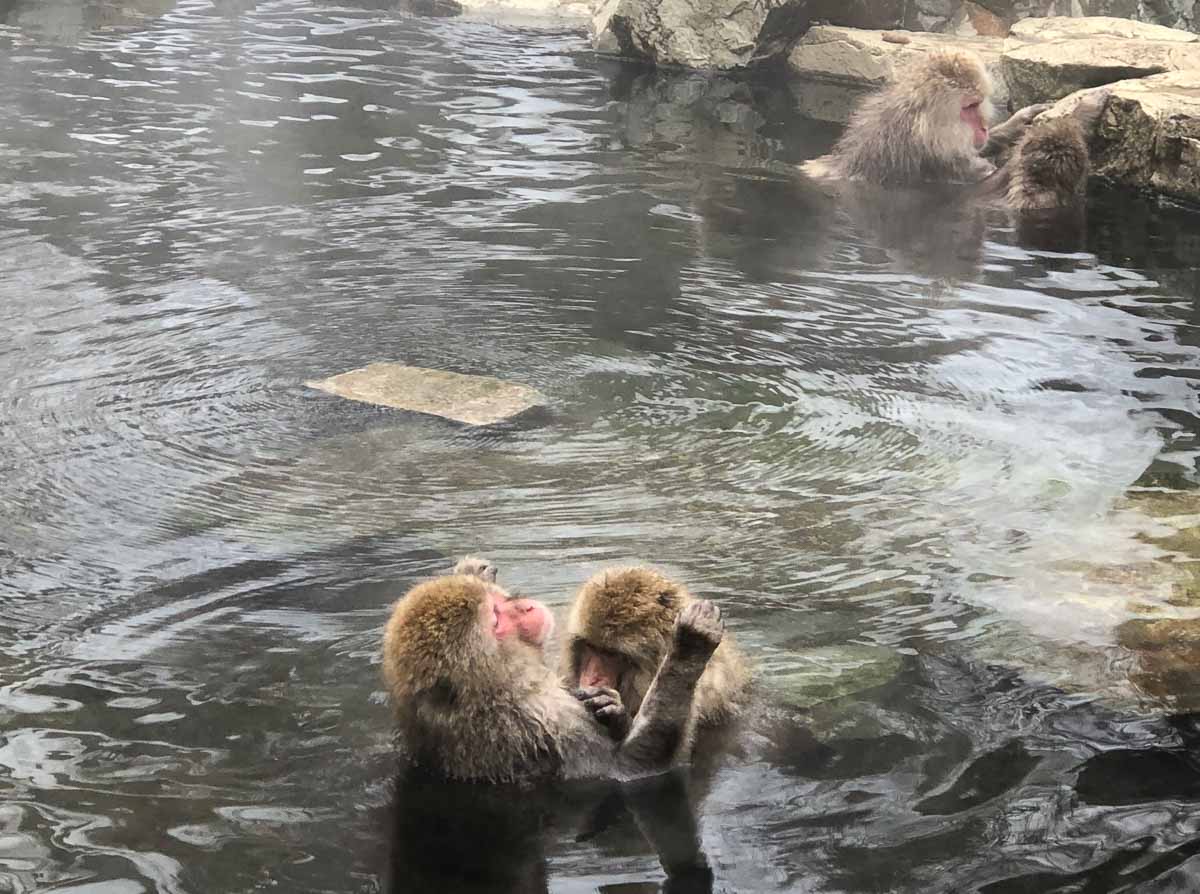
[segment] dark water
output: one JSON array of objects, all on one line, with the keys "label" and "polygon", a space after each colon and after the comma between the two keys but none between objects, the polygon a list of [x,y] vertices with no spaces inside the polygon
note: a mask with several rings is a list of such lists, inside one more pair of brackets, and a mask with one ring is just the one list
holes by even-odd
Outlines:
[{"label": "dark water", "polygon": [[[0,1],[0,137],[0,890],[104,894],[277,891],[508,891],[1184,892],[1200,887],[1200,753],[1188,711],[1190,655],[1152,681],[1119,630],[1132,618],[1195,618],[1169,579],[1190,556],[1156,546],[1129,489],[1172,487],[1185,504],[1196,481],[1200,218],[1112,191],[1097,193],[1087,225],[1029,241],[1008,222],[913,198],[833,207],[780,176],[786,165],[828,146],[829,130],[795,117],[786,89],[684,75],[654,76],[594,60],[581,36],[403,17],[383,3],[261,2],[98,4]],[[388,714],[377,685],[377,639],[388,604],[409,584],[470,549],[499,561],[506,583],[559,606],[603,563],[652,559],[724,605],[735,633],[759,664],[772,717],[746,733],[743,752],[688,785],[493,796],[443,787],[393,791]],[[497,376],[542,388],[554,411],[538,423],[479,432],[318,396],[302,382],[381,359]]]}]

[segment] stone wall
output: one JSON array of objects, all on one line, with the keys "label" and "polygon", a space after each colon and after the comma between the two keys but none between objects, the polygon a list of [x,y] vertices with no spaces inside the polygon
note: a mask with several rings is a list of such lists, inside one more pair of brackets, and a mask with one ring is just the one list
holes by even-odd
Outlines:
[{"label": "stone wall", "polygon": [[1200,32],[1200,0],[606,0],[596,0],[597,12],[591,27],[597,50],[666,65],[729,70],[784,57],[794,43],[816,23],[870,30],[902,30],[943,33],[957,36],[1004,37],[1019,20],[1052,16],[1083,17],[1106,16]]}]

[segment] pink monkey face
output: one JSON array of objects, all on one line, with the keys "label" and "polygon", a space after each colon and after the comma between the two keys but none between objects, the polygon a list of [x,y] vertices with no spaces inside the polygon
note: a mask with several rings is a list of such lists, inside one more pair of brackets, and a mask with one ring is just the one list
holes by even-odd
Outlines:
[{"label": "pink monkey face", "polygon": [[976,149],[981,149],[986,143],[988,139],[988,129],[983,116],[982,101],[973,97],[966,97],[960,111],[960,119],[963,123],[971,128],[973,135],[973,142]]}]

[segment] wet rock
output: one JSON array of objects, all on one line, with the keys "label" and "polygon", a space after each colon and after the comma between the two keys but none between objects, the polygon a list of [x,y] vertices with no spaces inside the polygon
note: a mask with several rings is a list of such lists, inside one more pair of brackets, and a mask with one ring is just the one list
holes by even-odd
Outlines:
[{"label": "wet rock", "polygon": [[[978,53],[992,75],[997,90],[995,101],[998,109],[1008,108],[1008,96],[1001,68],[1002,41],[997,38],[973,38],[918,32],[883,32],[831,26],[815,26],[793,48],[787,58],[788,69],[803,81],[794,88],[805,114],[818,120],[845,122],[858,98],[866,92],[892,82],[903,67],[934,50],[953,48],[965,48]],[[896,38],[900,34],[909,42],[900,42]],[[814,96],[806,103],[805,96],[811,92]]]},{"label": "wet rock", "polygon": [[[1133,187],[1164,193],[1195,202],[1200,200],[1200,70],[1173,72],[1109,85],[1110,98],[1098,125],[1091,149],[1093,173]],[[1070,97],[1055,106],[1047,115],[1067,114],[1087,93]],[[1200,48],[1200,43],[1186,46]]]},{"label": "wet rock", "polygon": [[529,386],[507,383],[498,379],[380,362],[319,381],[306,382],[308,387],[353,400],[438,416],[471,425],[485,425],[505,421],[531,409],[547,404],[544,396]]},{"label": "wet rock", "polygon": [[593,46],[599,50],[647,60],[660,65],[672,65],[703,69],[734,69],[744,67],[753,59],[756,44],[768,16],[768,4],[764,2],[740,0],[615,0],[605,6],[592,22]]},{"label": "wet rock", "polygon": [[[1193,41],[1136,39],[1081,34],[1054,40],[1040,40],[1028,43],[1011,40],[1006,42],[1002,60],[1003,75],[1015,104],[1019,107],[1032,103],[1060,99],[1080,90],[1163,73],[1200,68],[1200,42]],[[1099,27],[1111,29],[1106,19]]]}]

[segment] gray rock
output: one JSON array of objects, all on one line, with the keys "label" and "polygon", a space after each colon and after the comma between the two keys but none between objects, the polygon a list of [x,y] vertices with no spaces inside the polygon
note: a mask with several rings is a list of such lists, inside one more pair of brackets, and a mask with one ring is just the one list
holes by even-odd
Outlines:
[{"label": "gray rock", "polygon": [[[1200,201],[1200,70],[1167,73],[1147,78],[1123,81],[1109,86],[1110,97],[1092,142],[1092,173],[1129,185],[1172,195],[1192,201]],[[1063,100],[1044,114],[1051,117],[1067,114],[1087,95],[1097,91],[1086,91]]]},{"label": "gray rock", "polygon": [[[819,120],[846,121],[851,108],[826,89],[814,89],[815,99],[811,102],[804,99],[809,83],[847,87],[860,92],[842,94],[851,101],[861,95],[861,91],[877,88],[894,81],[897,71],[934,49],[963,48],[978,53],[992,75],[996,88],[995,101],[998,109],[1008,109],[1009,101],[1001,69],[1002,42],[999,38],[966,37],[918,32],[883,32],[831,26],[815,26],[794,46],[788,57],[788,67],[793,74],[803,79],[805,83],[794,91],[801,96],[801,108],[806,114]],[[907,42],[896,42],[899,37],[907,38]]]},{"label": "gray rock", "polygon": [[600,51],[617,52],[624,56],[648,60],[660,65],[672,65],[703,69],[733,69],[743,67],[753,59],[757,40],[769,14],[766,0],[620,0],[605,6],[592,21],[592,45]]},{"label": "gray rock", "polygon": [[1200,42],[1186,42],[1099,37],[1085,40],[1070,38],[1006,47],[1002,58],[1003,74],[1015,104],[1019,107],[1032,103],[1060,99],[1079,90],[1167,72],[1200,68]]},{"label": "gray rock", "polygon": [[1099,37],[1184,43],[1200,41],[1200,37],[1195,34],[1169,27],[1132,21],[1128,19],[1109,16],[1092,16],[1079,18],[1066,16],[1049,16],[1038,18],[1029,18],[1016,22],[1011,28],[1010,39],[1018,43],[1037,43],[1071,39],[1091,39]]},{"label": "gray rock", "polygon": [[472,425],[486,425],[508,420],[532,408],[545,405],[547,401],[541,393],[528,386],[508,383],[493,378],[380,362],[319,381],[306,382],[308,387],[353,400],[438,416]]}]

